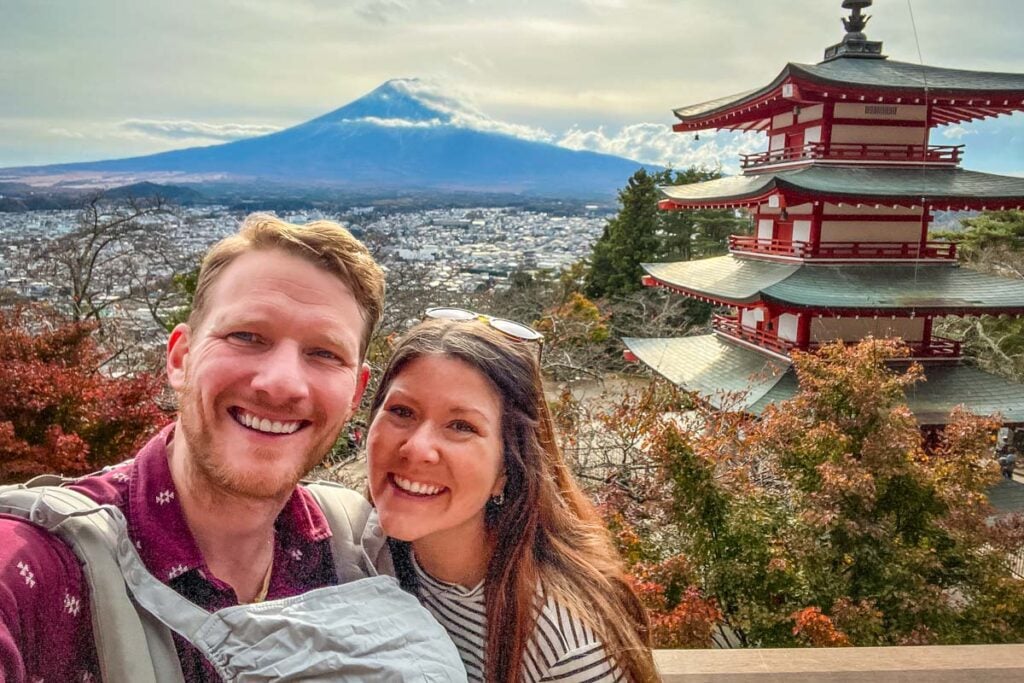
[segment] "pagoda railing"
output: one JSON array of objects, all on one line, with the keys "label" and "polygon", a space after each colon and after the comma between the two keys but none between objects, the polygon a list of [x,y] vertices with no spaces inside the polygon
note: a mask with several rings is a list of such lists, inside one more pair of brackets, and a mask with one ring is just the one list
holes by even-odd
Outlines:
[{"label": "pagoda railing", "polygon": [[[742,326],[738,316],[730,315],[714,314],[712,318],[713,329],[718,333],[759,346],[778,353],[787,354],[792,350],[800,347],[796,342],[780,338],[776,332]],[[933,335],[929,341],[905,341],[913,358],[958,358],[961,354],[961,342]],[[834,340],[808,342],[806,350],[813,351]],[[857,344],[859,340],[844,340],[845,345]]]},{"label": "pagoda railing", "polygon": [[731,235],[729,239],[729,247],[731,251],[804,258],[839,259],[933,259],[956,260],[956,244],[951,242],[929,241],[923,245],[919,242],[872,242],[866,241],[852,242],[823,242],[815,243],[797,240],[782,240],[740,235]]},{"label": "pagoda railing", "polygon": [[797,147],[789,147],[752,154],[741,155],[741,167],[744,169],[774,164],[805,160],[876,161],[909,163],[914,162],[924,162],[956,165],[960,162],[964,145],[927,145],[868,143],[832,143],[813,142]]},{"label": "pagoda railing", "polygon": [[714,314],[712,318],[712,328],[721,333],[756,345],[776,352],[786,354],[797,346],[794,342],[782,339],[774,332],[745,327],[740,322],[738,316],[733,316]]}]

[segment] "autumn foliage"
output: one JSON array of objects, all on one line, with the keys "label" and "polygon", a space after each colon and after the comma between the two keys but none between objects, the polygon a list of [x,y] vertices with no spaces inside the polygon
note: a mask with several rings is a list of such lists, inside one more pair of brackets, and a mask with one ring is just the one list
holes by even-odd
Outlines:
[{"label": "autumn foliage", "polygon": [[[990,643],[1024,641],[1024,583],[1009,573],[1008,557],[1024,546],[1024,524],[1016,517],[995,520],[985,492],[1000,476],[991,454],[992,420],[955,411],[936,446],[925,450],[920,429],[905,404],[904,389],[923,377],[914,364],[894,365],[883,360],[906,354],[895,342],[867,340],[856,346],[829,345],[816,354],[793,354],[801,389],[793,399],[767,408],[759,418],[696,407],[690,410],[662,384],[611,407],[599,420],[627,453],[621,468],[608,470],[602,492],[607,517],[642,598],[652,612],[657,647],[755,646],[759,647]],[[572,439],[574,425],[562,420]]]},{"label": "autumn foliage", "polygon": [[94,323],[62,321],[37,310],[0,310],[0,429],[0,482],[20,481],[40,473],[58,473],[71,476],[84,474],[129,457],[166,417],[153,400],[160,386],[153,376],[110,377],[100,369],[107,357],[93,340]]}]

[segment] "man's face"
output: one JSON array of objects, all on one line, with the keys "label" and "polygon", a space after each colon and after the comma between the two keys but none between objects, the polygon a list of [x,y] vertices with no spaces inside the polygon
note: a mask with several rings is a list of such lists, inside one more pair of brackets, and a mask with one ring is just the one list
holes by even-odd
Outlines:
[{"label": "man's face", "polygon": [[180,394],[179,422],[174,453],[188,459],[188,470],[216,488],[243,497],[261,499],[287,497],[296,484],[327,453],[363,395],[370,369],[359,361],[360,341],[365,327],[359,306],[348,287],[333,275],[307,261],[280,250],[246,252],[226,267],[210,290],[204,320],[194,329],[179,324],[169,339],[167,367],[171,386]]}]

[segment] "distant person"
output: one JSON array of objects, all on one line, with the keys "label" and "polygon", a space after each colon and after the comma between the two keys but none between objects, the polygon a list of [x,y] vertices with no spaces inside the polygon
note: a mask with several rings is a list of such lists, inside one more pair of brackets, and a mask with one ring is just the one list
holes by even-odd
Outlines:
[{"label": "distant person", "polygon": [[240,680],[465,680],[462,665],[443,629],[393,578],[374,575],[391,570],[389,553],[364,497],[339,487],[297,485],[328,451],[361,399],[370,374],[364,360],[370,336],[382,313],[384,276],[363,245],[337,224],[321,221],[298,227],[258,213],[247,218],[238,233],[214,245],[203,261],[189,321],[174,328],[166,347],[167,377],[179,400],[179,415],[127,463],[60,487],[0,488],[0,529],[0,682],[105,680],[111,683]]},{"label": "distant person", "polygon": [[631,589],[609,535],[593,506],[577,485],[559,451],[539,372],[539,334],[526,326],[457,309],[432,309],[427,316],[458,319],[431,319],[410,330],[398,342],[373,401],[367,441],[370,490],[384,530],[389,536],[398,576],[448,630],[458,648],[470,680],[497,683],[545,681],[657,681],[650,650],[648,616]]},{"label": "distant person", "polygon": [[998,459],[1003,477],[1009,480],[1013,479],[1017,457],[1015,451],[1008,445],[1003,448],[1002,454]]}]

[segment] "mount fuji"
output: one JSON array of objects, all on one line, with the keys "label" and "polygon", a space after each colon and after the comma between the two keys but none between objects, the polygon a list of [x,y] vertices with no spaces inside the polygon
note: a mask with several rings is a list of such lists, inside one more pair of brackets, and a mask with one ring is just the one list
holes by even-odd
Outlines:
[{"label": "mount fuji", "polygon": [[610,195],[643,164],[613,155],[567,149],[553,144],[551,135],[541,130],[496,121],[417,79],[398,79],[387,82],[361,98],[318,118],[274,133],[206,147],[196,147],[131,158],[3,170],[6,177],[16,170],[19,174],[64,177],[103,176],[111,180],[172,180],[177,183],[207,180],[305,186],[330,186],[355,190],[493,192],[584,197]]}]

